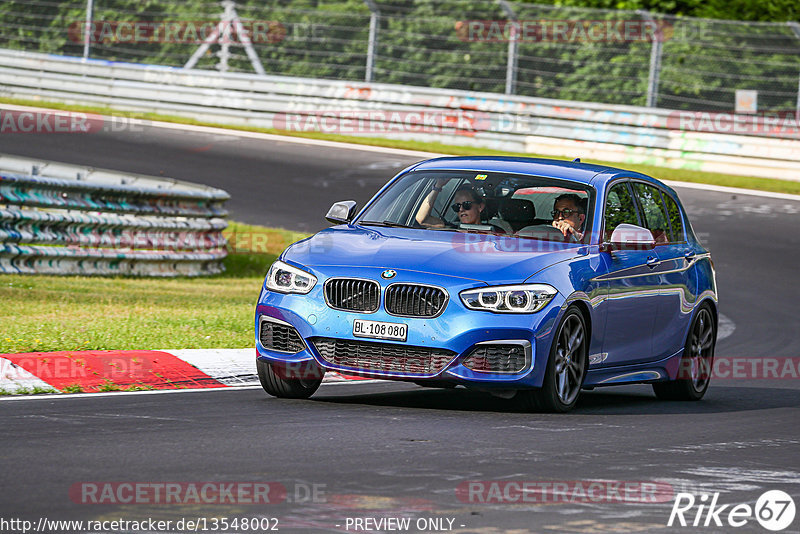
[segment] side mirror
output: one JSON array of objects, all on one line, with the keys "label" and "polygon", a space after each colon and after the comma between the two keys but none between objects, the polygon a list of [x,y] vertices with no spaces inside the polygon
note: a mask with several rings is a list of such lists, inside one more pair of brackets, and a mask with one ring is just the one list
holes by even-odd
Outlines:
[{"label": "side mirror", "polygon": [[357,202],[350,200],[345,201],[341,201],[334,203],[328,211],[325,217],[329,222],[336,224],[345,224],[350,222],[354,218]]},{"label": "side mirror", "polygon": [[655,246],[655,241],[651,231],[636,225],[622,223],[617,226],[610,237],[610,242],[604,243],[600,250],[608,252],[615,250],[652,250]]}]

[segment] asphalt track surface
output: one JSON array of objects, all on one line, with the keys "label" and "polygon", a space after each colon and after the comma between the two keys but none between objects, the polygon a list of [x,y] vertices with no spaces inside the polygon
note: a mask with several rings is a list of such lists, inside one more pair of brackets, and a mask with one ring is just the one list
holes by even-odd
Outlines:
[{"label": "asphalt track surface", "polygon": [[[170,519],[206,517],[277,517],[281,532],[346,532],[346,518],[453,518],[453,532],[731,532],[732,527],[666,527],[673,501],[639,504],[619,502],[521,502],[483,503],[456,493],[466,481],[657,481],[698,496],[720,492],[719,504],[753,503],[766,490],[780,489],[800,503],[800,380],[791,377],[763,380],[716,380],[701,403],[658,402],[647,385],[584,392],[574,413],[563,415],[530,414],[517,410],[511,401],[464,390],[433,390],[400,383],[371,382],[324,385],[310,401],[270,399],[259,389],[0,401],[0,518],[61,519]],[[408,156],[145,128],[138,132],[85,135],[1,136],[0,152],[176,178],[222,187],[231,194],[232,219],[313,232],[325,225],[323,214],[334,200],[352,198],[362,203],[396,171],[416,160]],[[717,269],[721,311],[735,323],[734,333],[717,343],[717,357],[798,357],[798,286],[794,277],[800,256],[800,202],[686,189],[678,189],[698,233],[712,252]],[[266,505],[78,504],[70,499],[69,488],[79,482],[133,482],[274,481],[288,488],[289,500]],[[767,532],[754,519],[736,532]],[[317,499],[307,499],[307,488],[317,484]],[[786,532],[798,532],[799,517]],[[698,506],[685,516],[691,523]]]}]

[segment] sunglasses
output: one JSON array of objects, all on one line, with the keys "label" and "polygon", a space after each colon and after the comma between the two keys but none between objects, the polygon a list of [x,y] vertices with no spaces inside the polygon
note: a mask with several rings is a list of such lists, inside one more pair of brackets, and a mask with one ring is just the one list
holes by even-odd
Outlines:
[{"label": "sunglasses", "polygon": [[564,218],[569,218],[572,214],[580,212],[577,210],[566,208],[568,209],[559,210],[555,209],[551,212],[553,219],[555,219],[559,218],[559,215],[563,215]]},{"label": "sunglasses", "polygon": [[466,202],[456,203],[452,204],[451,207],[452,208],[454,212],[459,212],[463,206],[464,211],[465,210],[470,210],[475,202],[471,201],[464,201]]}]

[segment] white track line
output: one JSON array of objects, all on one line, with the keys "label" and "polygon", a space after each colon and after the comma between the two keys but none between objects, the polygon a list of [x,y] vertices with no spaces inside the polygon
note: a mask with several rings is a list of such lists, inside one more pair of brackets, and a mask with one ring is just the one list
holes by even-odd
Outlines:
[{"label": "white track line", "polygon": [[[144,126],[193,132],[279,142],[353,150],[416,157],[424,159],[436,157],[451,156],[446,154],[349,143],[279,135],[224,128],[157,121],[151,121],[131,118],[126,120],[132,125]],[[756,196],[795,201],[800,201],[800,195],[789,194],[688,182],[661,180],[671,187],[677,187],[736,194]],[[7,109],[13,111],[44,111],[56,113],[71,113],[65,110],[53,110],[46,108],[13,105],[0,103],[0,109]],[[92,116],[110,120],[112,117],[86,112]]]},{"label": "white track line", "polygon": [[[226,128],[146,120],[131,118],[126,118],[127,124],[139,126],[150,126],[159,128],[237,137],[270,141],[355,150],[419,157],[423,159],[446,156],[446,154],[348,143],[322,140],[292,136],[286,136]],[[12,111],[33,112],[72,113],[84,113],[94,118],[101,118],[105,120],[119,119],[119,117],[107,116],[89,112],[72,112],[65,110],[57,110],[45,108],[22,106],[0,103],[0,109],[6,109]]]},{"label": "white track line", "polygon": [[674,188],[681,188],[694,189],[717,192],[755,196],[787,200],[800,202],[800,195],[755,190],[705,184],[690,182],[686,182],[667,180],[660,180],[665,184]]},{"label": "white track line", "polygon": [[[260,385],[251,385],[249,386],[230,386],[215,388],[168,389],[160,390],[123,391],[109,392],[65,394],[60,394],[56,393],[50,394],[23,395],[13,396],[4,396],[0,397],[0,402],[6,402],[32,400],[56,400],[82,398],[115,397],[134,395],[155,395],[164,394],[187,393],[232,391],[237,390],[262,389]],[[386,380],[372,379],[367,380],[355,380],[328,382],[324,382],[321,387],[328,386],[351,384],[370,384],[387,382]]]}]

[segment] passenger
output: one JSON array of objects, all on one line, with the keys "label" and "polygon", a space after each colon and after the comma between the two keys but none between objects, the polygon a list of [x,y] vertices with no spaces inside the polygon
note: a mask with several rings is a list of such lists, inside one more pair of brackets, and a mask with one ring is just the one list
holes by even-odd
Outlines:
[{"label": "passenger", "polygon": [[572,193],[566,193],[557,197],[554,202],[554,208],[552,212],[553,219],[552,226],[561,231],[564,237],[571,235],[578,241],[582,241],[584,234],[583,227],[586,217],[583,199],[577,195]]},{"label": "passenger", "polygon": [[[485,208],[485,204],[481,195],[470,186],[465,184],[456,191],[451,208],[458,213],[459,222],[463,224],[481,224],[481,214]],[[441,227],[445,226],[444,221],[436,217],[431,215],[432,208],[438,195],[449,179],[438,179],[435,185],[425,198],[416,216],[417,223],[427,226],[434,227]]]}]

